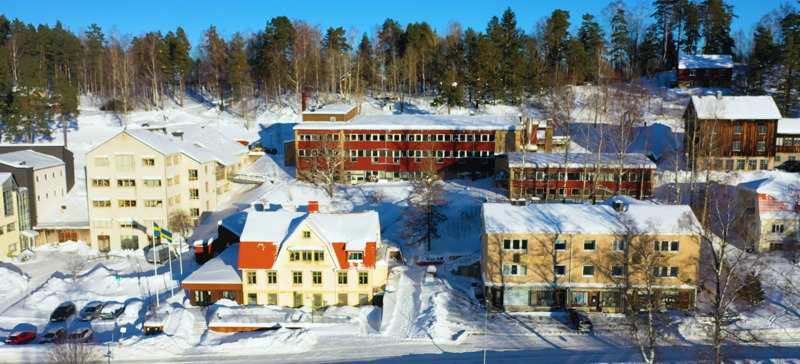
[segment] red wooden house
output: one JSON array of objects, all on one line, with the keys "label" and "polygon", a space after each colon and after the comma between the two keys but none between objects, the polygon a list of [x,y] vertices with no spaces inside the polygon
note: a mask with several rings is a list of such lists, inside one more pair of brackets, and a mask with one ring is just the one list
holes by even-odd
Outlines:
[{"label": "red wooden house", "polygon": [[733,61],[731,55],[679,55],[677,78],[679,88],[698,87],[713,87],[730,88],[731,84],[733,69]]},{"label": "red wooden house", "polygon": [[537,125],[529,121],[524,128],[518,117],[511,115],[486,115],[480,116],[458,115],[378,115],[374,116],[361,116],[347,123],[301,123],[295,127],[295,142],[297,175],[299,179],[312,180],[315,161],[321,150],[337,149],[342,157],[338,180],[353,183],[383,179],[388,180],[408,180],[432,168],[448,177],[486,177],[494,172],[494,154],[520,150],[524,144],[526,150],[536,150]]},{"label": "red wooden house", "polygon": [[498,159],[498,169],[497,180],[499,185],[508,186],[510,199],[538,199],[543,201],[559,199],[604,199],[613,195],[625,195],[641,199],[652,196],[653,174],[657,165],[642,154],[601,153],[598,161],[598,155],[589,153],[518,153],[509,153]]}]

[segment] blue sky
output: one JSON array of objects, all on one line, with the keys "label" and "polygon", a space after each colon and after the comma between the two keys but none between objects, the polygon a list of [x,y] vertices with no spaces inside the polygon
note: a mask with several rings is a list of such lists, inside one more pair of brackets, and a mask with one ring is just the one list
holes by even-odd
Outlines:
[{"label": "blue sky", "polygon": [[[426,21],[441,34],[445,33],[451,21],[458,21],[464,30],[469,27],[483,31],[492,16],[500,16],[508,6],[516,13],[519,28],[528,33],[532,32],[537,22],[557,8],[570,11],[572,25],[579,24],[582,15],[587,12],[598,17],[611,0],[575,0],[547,1],[537,0],[517,1],[465,0],[459,1],[429,0],[425,1],[411,0],[392,1],[334,0],[323,1],[303,0],[200,1],[168,0],[164,1],[142,0],[91,0],[72,2],[60,0],[7,0],[0,8],[0,12],[10,19],[18,18],[26,23],[54,25],[60,19],[65,27],[77,33],[82,32],[92,23],[97,23],[107,35],[115,26],[121,34],[138,35],[147,31],[169,31],[181,26],[185,29],[193,46],[198,43],[203,31],[213,25],[228,39],[233,33],[262,30],[269,19],[281,15],[320,25],[323,31],[329,27],[343,27],[349,32],[353,26],[358,30],[358,39],[364,31],[369,34],[387,18],[395,19],[401,24]],[[753,26],[764,14],[778,7],[787,0],[728,0],[738,18],[734,19],[732,30],[742,29],[749,35]],[[643,3],[639,1],[626,1],[629,6]]]}]

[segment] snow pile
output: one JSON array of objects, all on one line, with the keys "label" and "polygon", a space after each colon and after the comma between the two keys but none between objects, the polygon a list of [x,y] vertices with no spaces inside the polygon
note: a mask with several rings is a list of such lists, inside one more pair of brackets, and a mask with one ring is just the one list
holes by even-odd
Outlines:
[{"label": "snow pile", "polygon": [[0,302],[4,301],[7,299],[13,299],[18,298],[26,292],[30,278],[25,274],[15,270],[9,269],[9,267],[0,265],[0,282],[4,282],[0,287]]},{"label": "snow pile", "polygon": [[318,341],[317,335],[307,330],[279,329],[280,330],[243,332],[229,334],[223,333],[209,332],[197,347],[192,348],[186,351],[187,354],[231,353],[245,350],[248,355],[265,355],[287,353],[299,353],[312,350]]}]

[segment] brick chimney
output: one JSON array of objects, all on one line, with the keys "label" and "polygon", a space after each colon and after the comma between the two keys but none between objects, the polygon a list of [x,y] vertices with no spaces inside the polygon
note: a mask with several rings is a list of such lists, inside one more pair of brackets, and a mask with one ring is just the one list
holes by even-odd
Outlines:
[{"label": "brick chimney", "polygon": [[319,211],[319,202],[317,201],[308,201],[308,212],[311,213],[318,213]]}]

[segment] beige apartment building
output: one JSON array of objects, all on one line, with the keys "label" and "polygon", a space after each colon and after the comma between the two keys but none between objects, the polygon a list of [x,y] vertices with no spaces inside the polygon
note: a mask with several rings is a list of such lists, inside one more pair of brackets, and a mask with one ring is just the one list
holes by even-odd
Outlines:
[{"label": "beige apartment building", "polygon": [[143,130],[125,130],[110,138],[86,154],[87,192],[88,197],[91,238],[91,245],[104,252],[113,249],[138,249],[149,243],[149,239],[152,235],[154,222],[170,230],[169,217],[180,211],[186,212],[197,224],[209,212],[214,209],[224,193],[230,190],[232,184],[227,178],[248,163],[248,152],[246,146],[221,138],[219,133],[205,129],[202,134],[186,130],[170,135],[160,129],[155,131]]},{"label": "beige apartment building", "polygon": [[[0,172],[9,172],[14,175],[18,186],[29,188],[29,203],[31,207],[31,224],[35,226],[43,215],[60,208],[59,202],[68,192],[67,174],[65,166],[65,162],[53,156],[32,150],[21,150],[0,154]],[[22,230],[28,230],[32,226],[26,226]]]},{"label": "beige apartment building", "polygon": [[0,172],[0,204],[2,204],[2,209],[0,212],[0,253],[3,257],[15,255],[21,251],[20,240],[20,218],[22,218],[20,207],[19,191],[12,174],[4,172]]},{"label": "beige apartment building", "polygon": [[[624,303],[634,301],[622,299],[651,294],[655,295],[661,308],[687,310],[695,306],[700,237],[692,235],[698,223],[688,206],[656,205],[625,199],[626,203],[599,205],[565,204],[534,204],[523,206],[487,203],[483,207],[482,259],[481,265],[488,303],[508,311],[535,311],[569,307],[592,312],[624,312]],[[691,222],[688,227],[681,219]]]}]

